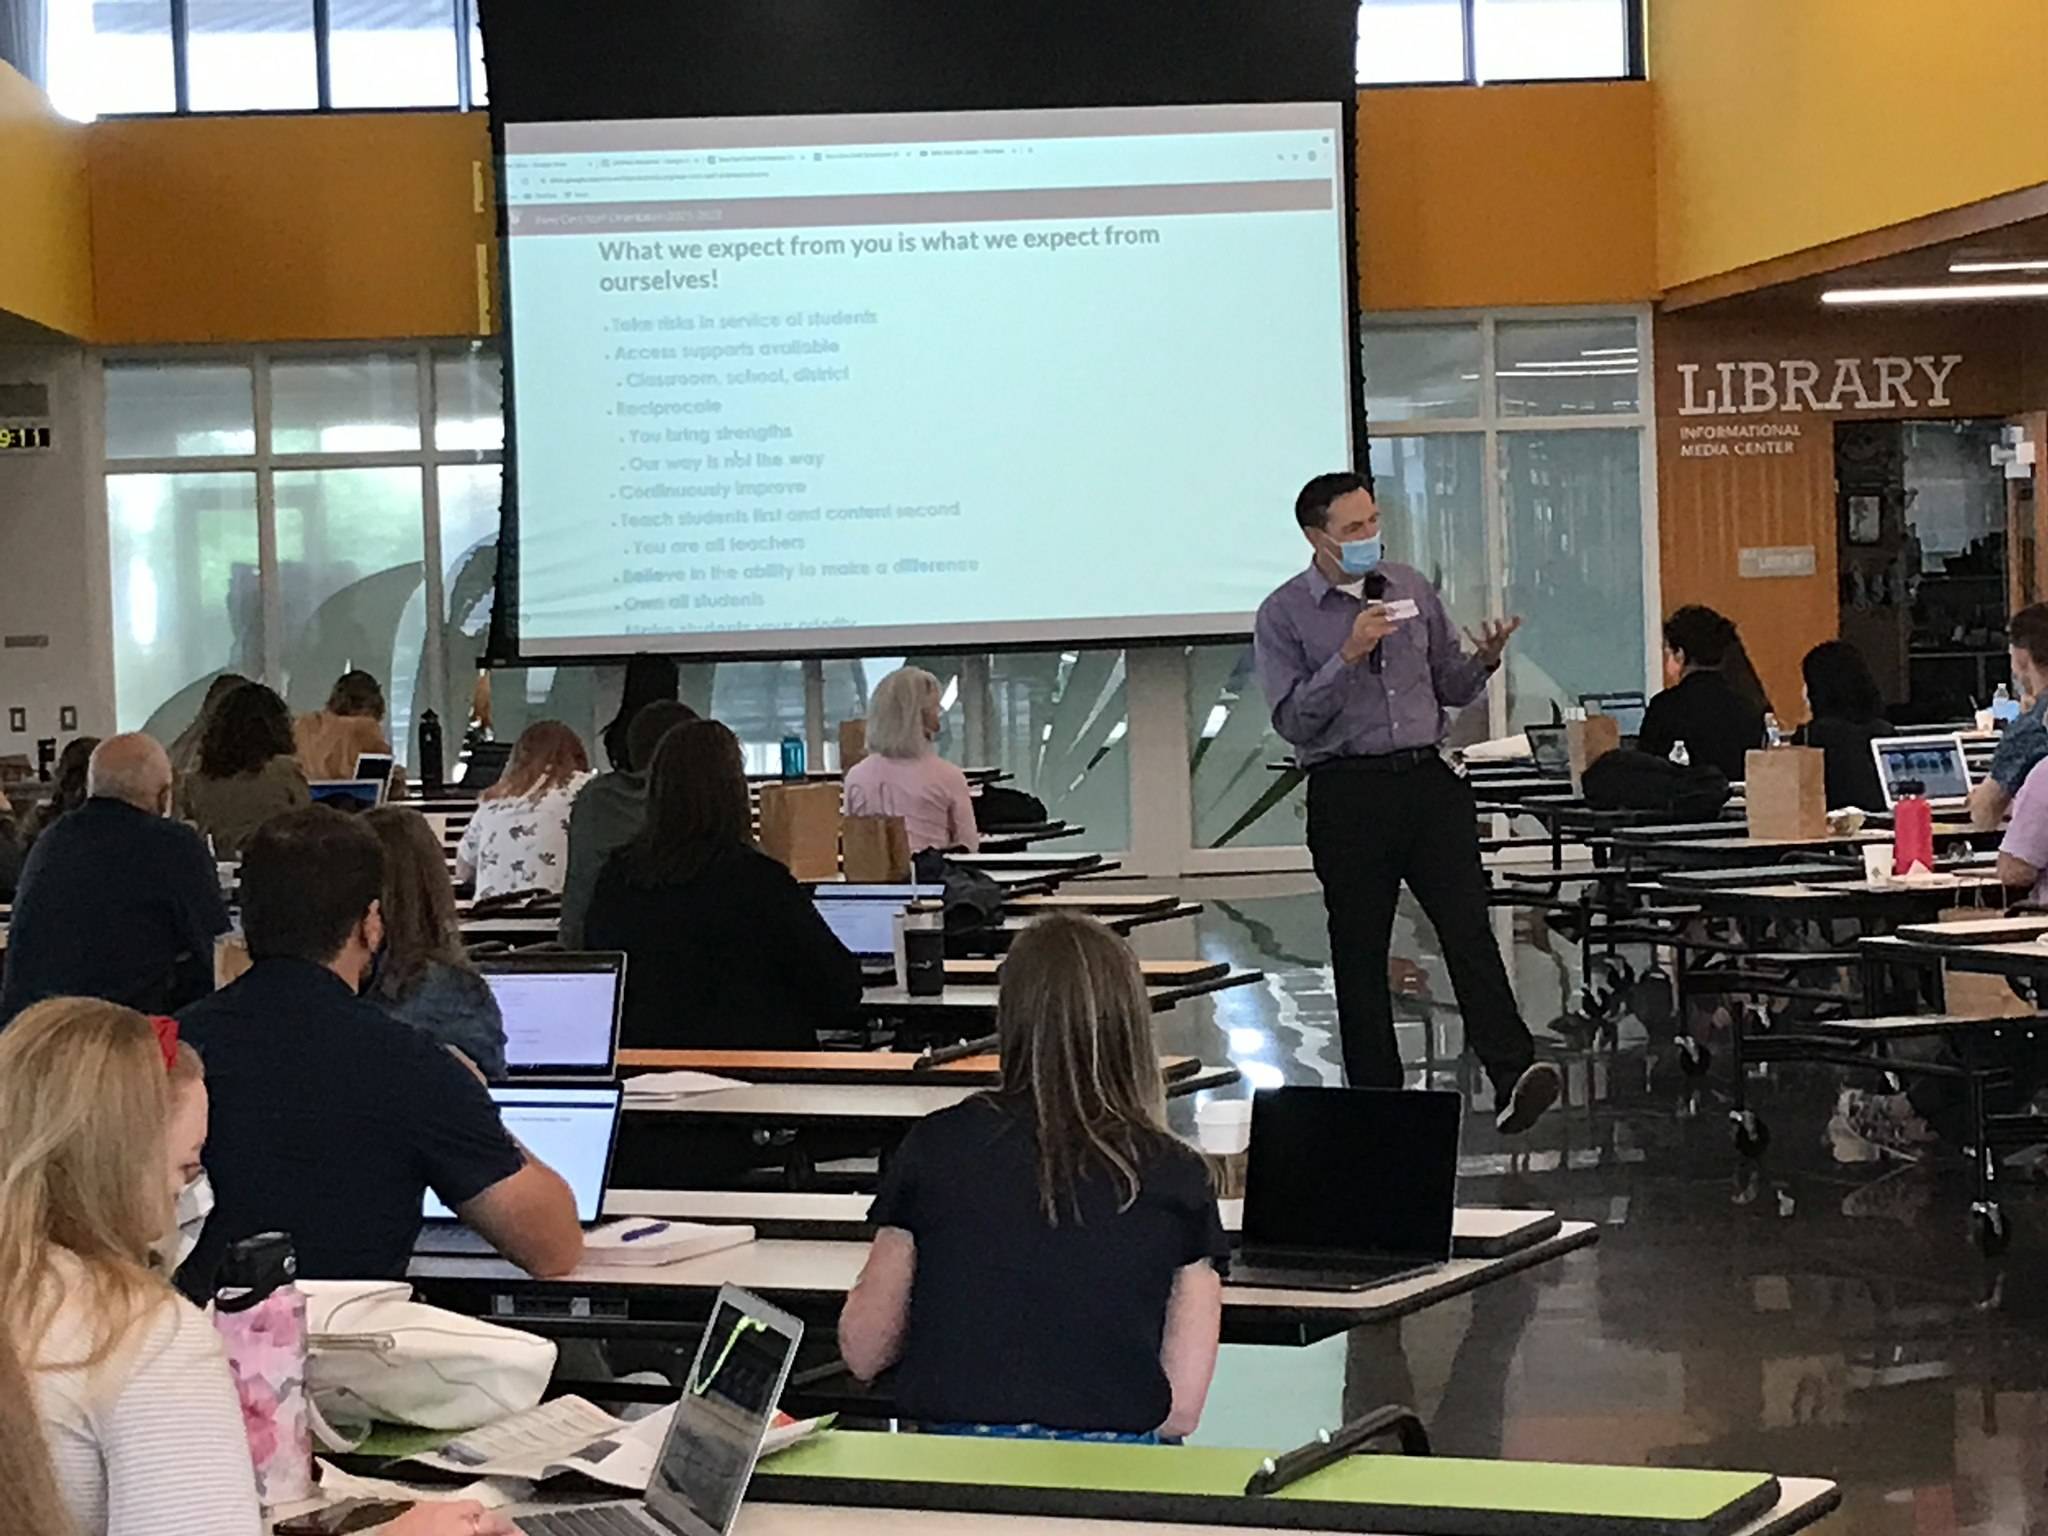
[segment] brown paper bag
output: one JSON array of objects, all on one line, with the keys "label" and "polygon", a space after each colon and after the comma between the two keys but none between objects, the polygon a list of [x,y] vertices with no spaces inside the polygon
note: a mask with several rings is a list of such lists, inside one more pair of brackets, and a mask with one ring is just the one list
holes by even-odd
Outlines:
[{"label": "brown paper bag", "polygon": [[[1945,1011],[1955,1016],[1977,1018],[2033,1018],[2038,1011],[2015,993],[2008,979],[2002,976],[1961,972],[1943,965]],[[1963,922],[1997,915],[1996,908],[1958,907],[1942,911],[1936,919],[1942,923]]]},{"label": "brown paper bag", "polygon": [[844,877],[848,882],[876,884],[904,884],[911,879],[911,851],[904,819],[898,816],[844,816],[841,823],[842,867]]},{"label": "brown paper bag", "polygon": [[800,882],[834,879],[839,871],[840,787],[834,783],[811,784],[774,784],[763,788],[760,805],[760,845],[763,851],[783,863]]},{"label": "brown paper bag", "polygon": [[1823,752],[1800,746],[1748,751],[1745,761],[1745,777],[1748,833],[1752,838],[1778,840],[1820,840],[1828,835]]},{"label": "brown paper bag", "polygon": [[849,771],[867,756],[866,742],[866,722],[863,718],[843,721],[838,725],[838,739],[841,774]]},{"label": "brown paper bag", "polygon": [[1590,715],[1583,719],[1569,721],[1566,725],[1566,739],[1571,784],[1575,794],[1582,792],[1584,770],[1601,757],[1619,748],[1620,742],[1619,722],[1609,715]]}]

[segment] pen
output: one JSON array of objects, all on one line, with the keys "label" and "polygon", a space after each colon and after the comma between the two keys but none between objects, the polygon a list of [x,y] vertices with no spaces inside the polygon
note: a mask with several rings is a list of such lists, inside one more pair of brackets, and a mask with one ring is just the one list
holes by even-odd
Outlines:
[{"label": "pen", "polygon": [[628,1243],[645,1238],[658,1235],[669,1230],[670,1224],[664,1221],[620,1233],[620,1243]]}]

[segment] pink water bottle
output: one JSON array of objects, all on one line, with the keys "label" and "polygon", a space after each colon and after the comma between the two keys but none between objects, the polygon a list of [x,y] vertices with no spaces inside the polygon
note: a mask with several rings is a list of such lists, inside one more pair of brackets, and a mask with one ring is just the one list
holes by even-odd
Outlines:
[{"label": "pink water bottle", "polygon": [[1894,875],[1904,875],[1917,865],[1932,872],[1935,862],[1931,809],[1928,801],[1919,792],[1900,796],[1894,807]]},{"label": "pink water bottle", "polygon": [[239,1399],[259,1496],[265,1507],[307,1500],[313,1491],[310,1419],[306,1387],[308,1327],[305,1295],[295,1286],[296,1261],[290,1237],[273,1231],[245,1239],[230,1246],[222,1263],[215,1298],[215,1324],[222,1340]]}]

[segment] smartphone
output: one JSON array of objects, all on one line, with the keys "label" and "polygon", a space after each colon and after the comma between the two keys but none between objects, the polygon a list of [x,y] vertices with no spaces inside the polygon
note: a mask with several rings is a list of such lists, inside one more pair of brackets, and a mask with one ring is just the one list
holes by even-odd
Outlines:
[{"label": "smartphone", "polygon": [[387,1524],[413,1507],[412,1501],[353,1498],[339,1501],[320,1510],[278,1522],[272,1527],[277,1536],[339,1536]]}]

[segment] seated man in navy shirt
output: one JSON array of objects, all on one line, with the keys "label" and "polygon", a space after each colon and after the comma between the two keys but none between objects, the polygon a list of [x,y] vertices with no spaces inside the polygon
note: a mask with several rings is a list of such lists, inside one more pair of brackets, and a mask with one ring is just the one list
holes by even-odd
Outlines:
[{"label": "seated man in navy shirt", "polygon": [[172,783],[171,764],[161,744],[136,732],[107,738],[90,755],[85,804],[52,823],[35,842],[21,875],[8,939],[4,983],[0,988],[0,1025],[37,1000],[78,994],[105,999],[150,1014],[167,1013],[212,991],[215,939],[230,927],[214,861],[197,832],[167,819]]},{"label": "seated man in navy shirt", "polygon": [[292,1235],[302,1276],[319,1279],[402,1278],[419,1232],[427,1187],[507,1257],[538,1276],[564,1274],[582,1257],[582,1235],[569,1186],[510,1137],[480,1078],[452,1053],[359,995],[382,941],[382,848],[373,832],[339,811],[317,805],[275,818],[246,844],[241,869],[244,931],[253,966],[231,986],[179,1015],[180,1031],[204,1059],[212,1113],[204,1160],[217,1199],[199,1248],[178,1278],[189,1295],[209,1295],[220,1255],[231,1242],[273,1229]]}]

